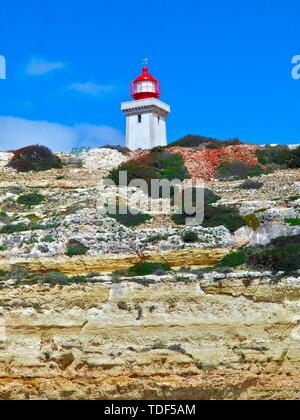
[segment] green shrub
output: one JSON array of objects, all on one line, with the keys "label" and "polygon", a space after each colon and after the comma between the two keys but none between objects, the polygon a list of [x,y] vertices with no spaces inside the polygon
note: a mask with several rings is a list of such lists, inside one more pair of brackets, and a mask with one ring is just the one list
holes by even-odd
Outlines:
[{"label": "green shrub", "polygon": [[108,213],[109,217],[114,219],[119,223],[125,226],[130,227],[135,227],[144,224],[152,219],[152,217],[148,214],[143,213],[139,212],[136,214],[132,214],[132,211],[129,207],[126,213],[127,214],[120,214],[122,211],[122,206],[117,206],[116,213],[117,214]]},{"label": "green shrub", "polygon": [[250,267],[261,270],[269,270],[275,272],[283,271],[286,274],[291,274],[300,269],[300,235],[296,235],[297,236],[282,237],[275,239],[269,244],[265,246],[245,247],[234,253],[228,255],[215,267],[229,267],[234,268],[246,264]]},{"label": "green shrub", "polygon": [[190,174],[184,164],[184,160],[180,154],[170,154],[166,152],[162,153],[154,153],[153,161],[153,165],[159,170],[159,179],[166,179],[171,181],[175,179],[179,179],[179,180],[183,181],[190,178]]},{"label": "green shrub", "polygon": [[277,145],[279,146],[267,146],[262,149],[257,150],[256,154],[258,158],[259,164],[266,165],[278,167],[288,167],[290,163],[292,158],[292,154],[290,149],[286,146]]},{"label": "green shrub", "polygon": [[42,242],[51,243],[53,243],[57,241],[52,237],[54,236],[48,235],[46,236],[42,239]]},{"label": "green shrub", "polygon": [[127,270],[128,277],[143,276],[154,274],[158,272],[161,273],[166,273],[170,271],[171,267],[167,264],[163,263],[141,262],[135,265]]},{"label": "green shrub", "polygon": [[0,223],[8,223],[10,219],[7,213],[3,211],[1,211],[0,214]]},{"label": "green shrub", "polygon": [[154,167],[147,165],[142,165],[132,159],[131,161],[122,164],[117,168],[112,170],[109,176],[110,179],[113,180],[116,185],[119,185],[119,174],[122,170],[122,172],[127,172],[128,184],[133,180],[138,179],[142,179],[146,181],[149,187],[152,179],[157,179],[157,175]]},{"label": "green shrub", "polygon": [[295,201],[299,200],[300,199],[300,195],[294,195],[296,196],[291,196],[287,199],[292,202]]},{"label": "green shrub", "polygon": [[237,188],[240,188],[246,190],[258,190],[262,188],[264,184],[262,182],[253,180],[246,180]]},{"label": "green shrub", "polygon": [[[215,207],[211,205],[215,203],[221,198],[214,193],[210,190],[206,189],[204,191],[204,220],[201,226],[208,227],[226,226],[231,232],[237,231],[236,230],[245,225],[245,221],[240,215],[238,209],[225,206],[217,206]],[[173,222],[177,225],[186,225],[186,219],[191,217],[195,217],[196,213],[193,215],[189,215],[183,211],[182,213],[175,212],[172,216]],[[192,202],[193,206],[196,206],[197,189],[193,187],[192,196]]]},{"label": "green shrub", "polygon": [[119,172],[127,172],[128,185],[133,180],[140,179],[145,180],[149,188],[151,187],[151,181],[157,179],[161,180],[166,179],[171,181],[175,179],[178,179],[182,181],[190,178],[190,175],[185,167],[183,157],[179,154],[174,154],[167,152],[156,152],[151,151],[141,157],[124,163],[117,168],[111,171],[109,178],[117,185],[119,185]]},{"label": "green shrub", "polygon": [[0,245],[0,252],[4,252],[5,251],[8,249],[7,246],[3,245]]},{"label": "green shrub", "polygon": [[43,171],[55,168],[62,168],[62,163],[61,159],[57,156],[53,154],[51,150],[44,146],[37,145],[33,145],[18,150],[14,152],[14,156],[9,163],[8,166],[13,168],[20,172],[28,172],[32,171],[36,172]]},{"label": "green shrub", "polygon": [[271,243],[264,247],[249,248],[247,252],[247,262],[249,265],[259,269],[270,270],[275,272],[282,271],[286,273],[292,273],[299,269],[300,269],[300,234],[295,236],[281,237],[273,240]]},{"label": "green shrub", "polygon": [[166,147],[162,146],[158,146],[151,149],[152,154],[153,153],[161,153],[165,151]]},{"label": "green shrub", "polygon": [[48,228],[38,223],[32,222],[33,223],[25,224],[21,223],[17,224],[11,224],[5,225],[0,229],[0,233],[7,234],[19,233],[22,232],[40,230],[45,230]]},{"label": "green shrub", "polygon": [[89,250],[89,248],[85,246],[80,242],[76,240],[70,240],[67,246],[66,255],[69,257],[86,255]]},{"label": "green shrub", "polygon": [[259,220],[255,214],[249,214],[251,215],[246,215],[245,218],[246,226],[247,226],[253,229],[253,231],[257,231],[259,228],[261,224],[260,220]]},{"label": "green shrub", "polygon": [[195,243],[199,241],[199,236],[196,232],[190,231],[186,231],[188,232],[184,232],[182,236],[182,239],[184,243]]},{"label": "green shrub", "polygon": [[212,149],[212,148],[215,149],[228,146],[236,145],[240,145],[243,143],[238,139],[231,139],[223,141],[214,138],[210,138],[196,135],[188,135],[179,140],[169,144],[167,147],[169,148],[172,147],[176,147],[195,148],[201,146]]},{"label": "green shrub", "polygon": [[300,218],[296,218],[292,219],[287,219],[286,221],[289,225],[294,226],[299,226],[300,224]]},{"label": "green shrub", "polygon": [[[221,197],[217,195],[211,190],[206,188],[205,190],[204,188],[204,195],[205,205],[209,205],[217,203],[221,198]],[[196,204],[195,198],[197,197],[195,196],[193,196],[193,205]],[[192,193],[195,194],[196,194],[196,192]]]},{"label": "green shrub", "polygon": [[291,149],[287,146],[283,145],[279,145],[277,146],[268,146],[256,152],[259,162],[264,165],[268,165],[272,167],[283,168],[300,168],[300,146],[295,149]]},{"label": "green shrub", "polygon": [[148,238],[147,239],[147,243],[155,243],[166,240],[168,239],[169,235],[165,234],[167,235],[155,235]]},{"label": "green shrub", "polygon": [[211,227],[224,226],[232,233],[245,225],[244,218],[240,214],[238,209],[225,206],[211,207],[213,206],[207,206],[205,209],[205,215],[203,225],[205,227]]},{"label": "green shrub", "polygon": [[21,283],[28,284],[49,284],[52,286],[59,285],[63,285],[68,286],[66,285],[85,283],[87,282],[87,278],[84,276],[75,276],[69,277],[62,273],[58,272],[47,272],[49,273],[35,274],[28,274],[25,280]]},{"label": "green shrub", "polygon": [[243,249],[236,252],[232,253],[231,253],[225,256],[221,262],[216,266],[218,267],[226,267],[233,268],[238,267],[245,264],[246,262],[246,254],[245,249]]},{"label": "green shrub", "polygon": [[289,167],[294,168],[300,168],[300,146],[293,150],[292,151],[292,155],[291,166]]},{"label": "green shrub", "polygon": [[243,179],[260,176],[267,172],[259,165],[252,165],[247,163],[243,161],[227,161],[222,163],[218,166],[217,173],[217,177],[221,180],[232,179],[234,180]]},{"label": "green shrub", "polygon": [[[202,224],[203,227],[211,228],[220,226],[224,226],[232,233],[245,225],[244,219],[240,215],[238,209],[222,206],[215,207],[209,206],[205,206],[204,220]],[[184,213],[180,214],[173,214],[172,217],[173,222],[177,225],[185,225],[187,218],[193,217],[196,215],[188,215]]]},{"label": "green shrub", "polygon": [[29,245],[37,243],[39,240],[38,236],[36,234],[32,234],[29,239],[25,240],[24,243],[25,244],[29,244]]},{"label": "green shrub", "polygon": [[40,205],[45,199],[44,199],[43,195],[35,193],[31,193],[33,194],[28,194],[19,196],[18,200],[17,200],[20,205],[24,205],[28,207]]}]

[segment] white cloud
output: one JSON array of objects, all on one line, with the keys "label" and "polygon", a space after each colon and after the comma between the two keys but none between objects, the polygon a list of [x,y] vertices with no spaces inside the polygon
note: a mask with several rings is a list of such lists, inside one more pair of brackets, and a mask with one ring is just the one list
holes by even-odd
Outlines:
[{"label": "white cloud", "polygon": [[104,85],[90,82],[86,82],[84,83],[74,83],[69,86],[69,89],[72,90],[85,94],[95,96],[102,96],[103,94],[110,93],[114,92],[116,88],[112,85]]},{"label": "white cloud", "polygon": [[78,144],[82,145],[86,145],[92,147],[96,147],[109,144],[112,145],[122,145],[124,142],[124,137],[123,133],[119,130],[109,126],[100,126],[85,124],[81,124],[74,127],[74,130],[76,134]]},{"label": "white cloud", "polygon": [[51,72],[56,70],[60,70],[64,69],[67,65],[63,62],[59,61],[49,61],[48,59],[41,57],[33,57],[35,58],[31,58],[26,68],[26,74],[32,76],[40,76],[45,75]]},{"label": "white cloud", "polygon": [[124,143],[124,137],[121,131],[109,126],[100,126],[85,124],[81,124],[73,126],[68,126],[55,123],[50,123],[46,121],[34,121],[6,116],[0,116],[0,151],[4,151],[13,150],[30,145],[37,144],[45,145],[55,151],[64,151],[68,152],[75,146],[83,146],[98,147],[107,144],[117,145]]}]

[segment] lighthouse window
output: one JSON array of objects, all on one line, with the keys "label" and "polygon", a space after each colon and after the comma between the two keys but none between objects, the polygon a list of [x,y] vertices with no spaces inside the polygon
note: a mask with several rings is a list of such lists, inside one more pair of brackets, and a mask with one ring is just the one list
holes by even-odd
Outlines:
[{"label": "lighthouse window", "polygon": [[141,82],[137,84],[136,91],[138,93],[155,92],[155,84],[153,82],[145,81],[146,82]]},{"label": "lighthouse window", "polygon": [[141,123],[142,121],[142,115],[138,115],[138,123]]},{"label": "lighthouse window", "polygon": [[160,116],[158,116],[158,123],[160,123]]}]

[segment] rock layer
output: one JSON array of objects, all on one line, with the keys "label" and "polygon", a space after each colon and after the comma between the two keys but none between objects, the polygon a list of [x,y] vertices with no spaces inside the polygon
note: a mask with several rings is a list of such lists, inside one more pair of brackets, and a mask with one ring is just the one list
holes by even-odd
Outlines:
[{"label": "rock layer", "polygon": [[33,286],[7,289],[0,291],[0,303],[2,310],[2,321],[6,334],[0,340],[0,398],[5,399],[184,399],[300,399],[299,385],[300,349],[299,282],[295,279],[283,279],[276,285],[271,285],[268,276],[240,273],[234,278],[216,279],[213,275],[197,281],[162,281],[158,283],[143,285],[138,281],[62,287]]},{"label": "rock layer", "polygon": [[[23,267],[27,269],[31,272],[41,272],[54,271],[61,272],[67,275],[75,275],[88,274],[93,272],[102,273],[110,273],[114,271],[127,269],[141,260],[137,255],[106,255],[108,256],[88,257],[59,257],[55,259],[51,258],[21,259],[6,259],[0,260],[0,270],[5,271],[9,271],[16,267]],[[187,249],[179,251],[157,254],[145,253],[143,260],[151,262],[161,262],[168,263],[171,267],[176,268],[184,266],[212,266],[221,261],[228,252],[228,250],[220,249],[206,250],[202,248],[196,248],[194,249]]]}]

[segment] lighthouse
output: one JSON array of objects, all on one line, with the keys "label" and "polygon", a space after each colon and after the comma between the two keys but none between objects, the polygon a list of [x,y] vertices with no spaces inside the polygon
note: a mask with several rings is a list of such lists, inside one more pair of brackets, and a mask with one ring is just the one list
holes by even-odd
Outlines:
[{"label": "lighthouse", "polygon": [[145,149],[151,149],[158,146],[167,146],[167,135],[166,122],[170,112],[170,106],[160,100],[160,84],[149,72],[147,66],[143,66],[142,74],[131,84],[131,93],[132,101],[122,103],[121,109],[126,115],[126,145],[130,150]]}]

